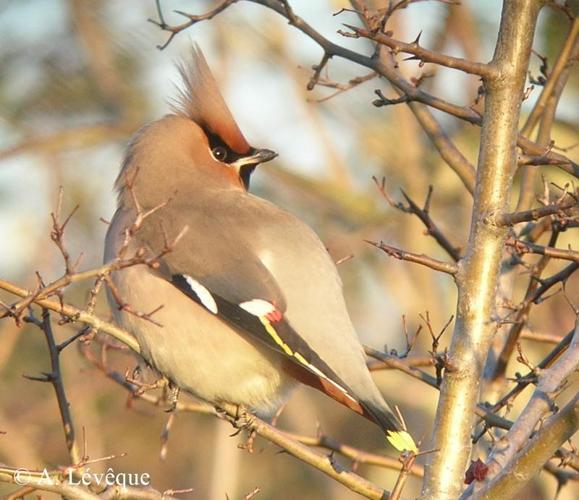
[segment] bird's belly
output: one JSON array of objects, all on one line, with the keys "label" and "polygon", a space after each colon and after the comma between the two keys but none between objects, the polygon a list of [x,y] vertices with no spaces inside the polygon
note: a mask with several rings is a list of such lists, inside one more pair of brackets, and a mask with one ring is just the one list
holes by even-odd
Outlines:
[{"label": "bird's belly", "polygon": [[[152,311],[163,304],[163,308],[152,316],[162,327],[125,311],[117,312],[117,321],[135,335],[141,347],[143,357],[155,368],[183,389],[202,399],[214,404],[225,402],[243,405],[264,416],[271,415],[285,400],[294,383],[282,372],[278,355],[265,346],[255,345],[216,317],[181,293],[177,293],[173,285],[141,268],[129,268],[115,275],[114,280],[124,301],[141,312]],[[147,295],[142,290],[155,290],[155,295]],[[171,302],[164,301],[164,297],[171,297]]]}]

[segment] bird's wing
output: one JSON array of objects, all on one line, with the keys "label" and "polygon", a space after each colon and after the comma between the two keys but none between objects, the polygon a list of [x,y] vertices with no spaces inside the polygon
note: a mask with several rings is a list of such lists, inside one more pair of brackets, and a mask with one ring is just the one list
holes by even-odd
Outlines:
[{"label": "bird's wing", "polygon": [[[240,329],[285,357],[292,364],[286,367],[288,372],[302,381],[322,390],[348,406],[353,405],[358,412],[364,413],[349,387],[312,348],[308,343],[291,325],[274,303],[260,298],[253,298],[239,302],[223,296],[212,291],[201,282],[186,273],[176,273],[171,275],[171,283],[182,292],[198,304],[236,329]],[[344,399],[351,400],[349,404]],[[304,369],[309,373],[304,373]]]},{"label": "bird's wing", "polygon": [[325,393],[337,401],[380,425],[387,433],[387,439],[398,449],[414,449],[409,435],[403,430],[374,384],[366,367],[363,350],[349,319],[342,294],[340,280],[334,265],[321,242],[309,228],[289,214],[260,199],[245,194],[231,195],[222,194],[203,207],[185,206],[172,206],[171,216],[148,217],[136,236],[142,246],[148,247],[154,256],[163,253],[165,235],[174,237],[185,227],[189,228],[175,250],[164,255],[158,268],[159,275],[196,303],[225,322],[267,346],[282,356],[284,369],[290,376]]},{"label": "bird's wing", "polygon": [[163,216],[162,222],[154,216],[149,217],[135,236],[143,246],[148,247],[152,255],[160,254],[165,244],[164,240],[179,233],[186,225],[188,229],[174,250],[161,257],[158,274],[192,300],[233,327],[242,331],[285,357],[284,366],[292,376],[327,393],[335,399],[361,413],[366,413],[348,385],[320,355],[307,339],[294,327],[286,315],[287,304],[286,296],[279,283],[252,247],[252,240],[247,235],[248,227],[228,219],[228,213],[222,213],[216,208],[211,217],[201,216],[199,211],[187,213],[175,206],[174,217]]}]

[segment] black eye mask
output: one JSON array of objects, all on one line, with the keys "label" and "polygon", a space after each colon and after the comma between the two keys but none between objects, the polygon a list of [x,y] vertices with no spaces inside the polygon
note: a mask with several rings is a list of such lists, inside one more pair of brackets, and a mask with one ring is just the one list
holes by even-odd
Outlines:
[{"label": "black eye mask", "polygon": [[234,151],[223,141],[219,135],[211,132],[206,132],[212,156],[218,161],[228,164],[233,163],[245,157],[255,154],[255,148],[250,148],[245,154],[240,154]]}]

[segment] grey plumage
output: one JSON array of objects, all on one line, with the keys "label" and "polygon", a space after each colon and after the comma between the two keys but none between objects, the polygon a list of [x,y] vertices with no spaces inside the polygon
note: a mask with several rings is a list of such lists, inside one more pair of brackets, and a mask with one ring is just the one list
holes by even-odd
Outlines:
[{"label": "grey plumage", "polygon": [[[155,317],[163,328],[122,311],[118,313],[117,320],[137,337],[145,358],[158,370],[188,392],[214,404],[222,402],[241,404],[262,415],[270,415],[278,408],[298,379],[327,390],[332,396],[370,418],[402,440],[398,447],[414,448],[411,437],[404,432],[372,380],[365,363],[363,349],[348,316],[337,271],[323,244],[310,228],[294,216],[272,204],[247,192],[241,178],[242,170],[272,157],[271,151],[251,149],[227,110],[200,51],[195,50],[187,71],[180,109],[188,111],[168,116],[143,128],[132,142],[117,183],[120,204],[107,234],[105,261],[114,258],[121,243],[123,231],[135,217],[134,197],[122,186],[127,178],[133,179],[133,194],[144,210],[169,202],[145,220],[131,241],[132,251],[143,247],[153,256],[162,250],[165,235],[171,238],[188,228],[174,250],[163,257],[161,265],[156,271],[141,265],[115,273],[113,279],[125,301],[142,311],[164,305]],[[274,316],[249,312],[255,305],[271,307]],[[208,309],[199,296],[199,290],[208,292],[212,305]],[[212,97],[204,102],[204,93]]]}]

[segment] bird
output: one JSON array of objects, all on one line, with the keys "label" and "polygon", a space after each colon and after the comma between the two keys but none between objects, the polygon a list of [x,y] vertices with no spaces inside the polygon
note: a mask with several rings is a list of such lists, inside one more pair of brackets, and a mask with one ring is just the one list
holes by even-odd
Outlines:
[{"label": "bird", "polygon": [[[365,354],[346,307],[341,280],[333,260],[315,232],[299,218],[272,203],[249,192],[250,180],[257,166],[278,156],[272,150],[250,146],[226,104],[199,45],[194,44],[186,61],[178,64],[182,83],[171,103],[171,112],[137,131],[130,141],[116,181],[117,207],[106,234],[104,261],[108,263],[129,252],[150,257],[156,265],[136,265],[112,272],[108,296],[117,322],[137,338],[142,358],[176,387],[215,406],[232,404],[268,419],[286,402],[293,388],[302,383],[315,388],[378,425],[396,450],[417,452],[416,444],[377,388],[366,365]],[[113,295],[121,296],[124,303],[139,311],[157,310],[153,320],[119,305]],[[167,244],[179,234],[178,243]]]}]

